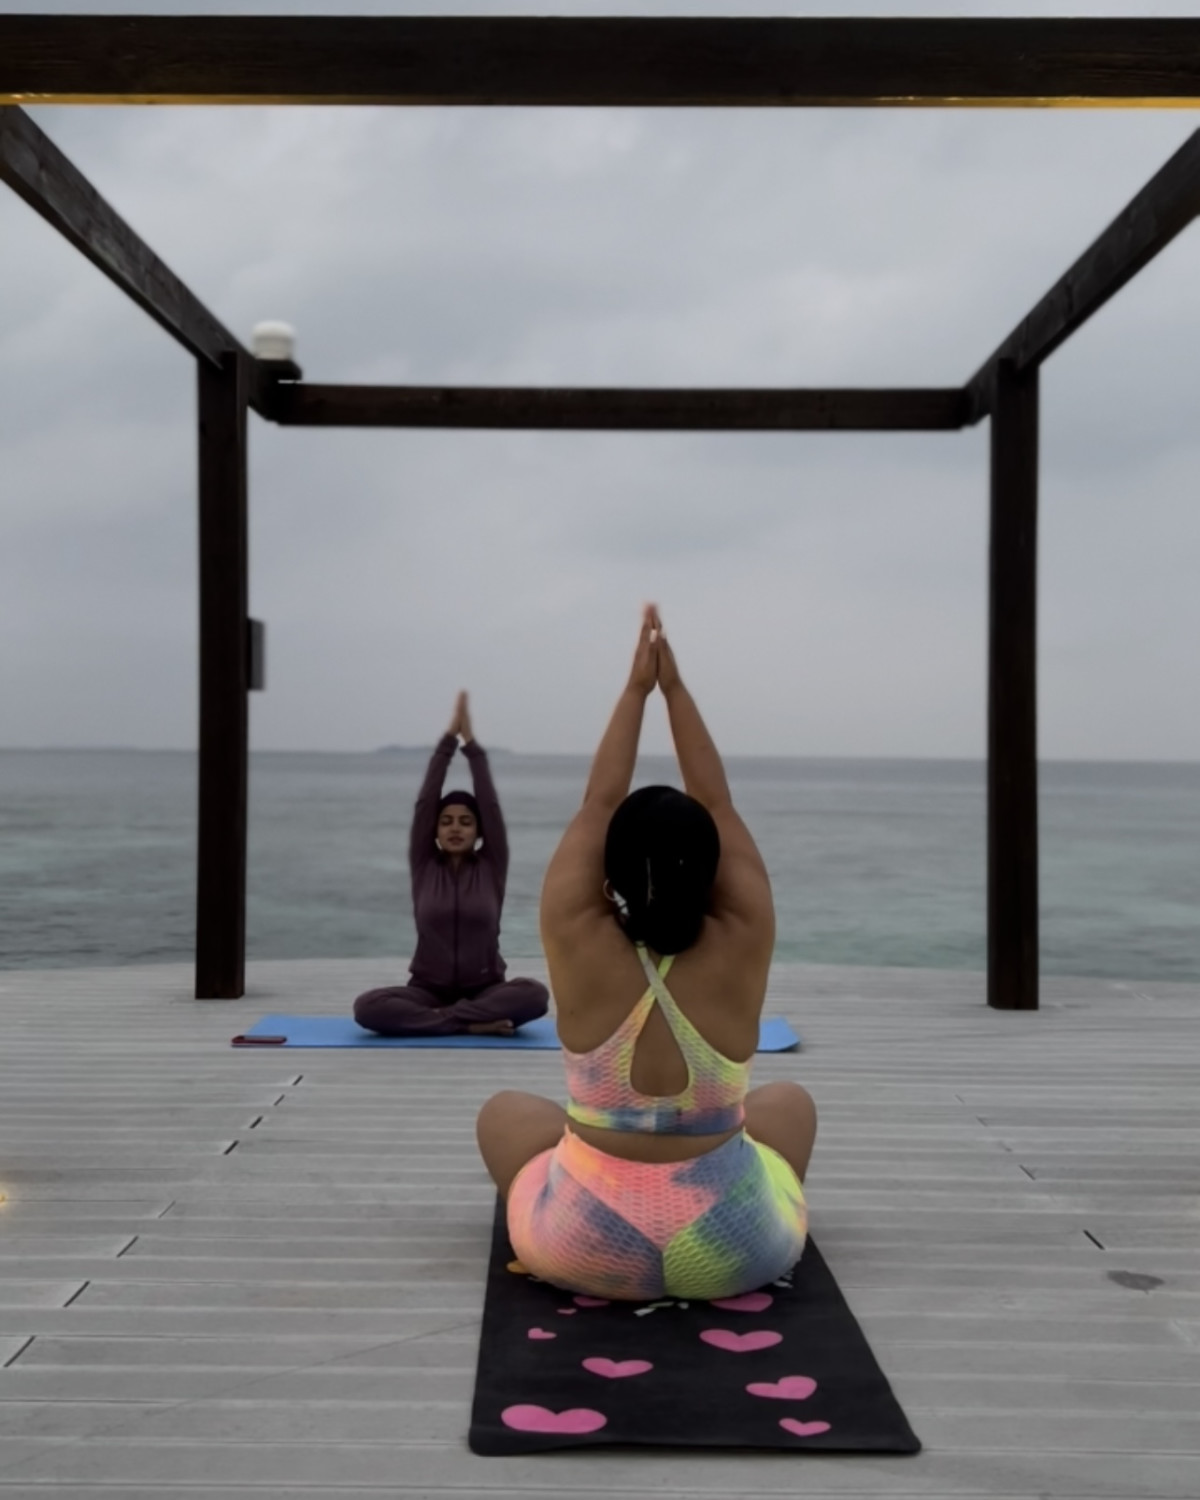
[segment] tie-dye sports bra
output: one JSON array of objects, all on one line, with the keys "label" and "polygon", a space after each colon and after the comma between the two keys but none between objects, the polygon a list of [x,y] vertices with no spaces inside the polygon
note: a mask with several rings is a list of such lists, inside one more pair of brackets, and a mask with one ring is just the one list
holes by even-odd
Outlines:
[{"label": "tie-dye sports bra", "polygon": [[[737,1063],[723,1056],[702,1037],[671,995],[663,981],[674,959],[668,955],[656,971],[644,946],[637,949],[650,986],[609,1040],[587,1053],[575,1053],[563,1048],[569,1095],[567,1116],[583,1125],[618,1131],[690,1135],[716,1134],[739,1128],[744,1123],[744,1103],[752,1062]],[[645,1095],[633,1087],[631,1074],[635,1045],[656,1000],[677,1043],[689,1073],[687,1088],[670,1096]]]}]

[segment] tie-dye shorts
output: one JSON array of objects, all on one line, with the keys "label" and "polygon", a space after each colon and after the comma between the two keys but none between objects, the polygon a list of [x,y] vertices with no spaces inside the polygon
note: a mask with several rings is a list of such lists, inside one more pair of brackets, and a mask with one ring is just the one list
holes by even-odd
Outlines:
[{"label": "tie-dye shorts", "polygon": [[800,1259],[807,1236],[807,1212],[799,1178],[781,1155],[742,1132],[703,1156],[672,1163],[635,1162],[609,1155],[567,1130],[560,1144],[529,1161],[511,1185],[506,1213],[514,1252],[530,1272],[565,1290],[617,1299],[644,1300],[666,1297],[703,1300],[737,1295],[774,1281]]}]

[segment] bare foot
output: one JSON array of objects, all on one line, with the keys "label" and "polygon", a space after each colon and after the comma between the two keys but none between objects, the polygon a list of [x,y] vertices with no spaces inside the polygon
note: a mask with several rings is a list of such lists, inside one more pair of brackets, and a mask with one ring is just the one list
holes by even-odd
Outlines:
[{"label": "bare foot", "polygon": [[515,1028],[511,1020],[502,1020],[494,1022],[473,1024],[467,1027],[468,1033],[474,1035],[491,1035],[511,1037],[515,1032]]}]

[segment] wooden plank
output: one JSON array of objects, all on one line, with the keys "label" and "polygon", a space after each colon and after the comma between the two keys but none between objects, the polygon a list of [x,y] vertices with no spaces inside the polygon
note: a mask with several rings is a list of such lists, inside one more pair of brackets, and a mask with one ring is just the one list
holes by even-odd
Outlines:
[{"label": "wooden plank", "polygon": [[248,561],[247,448],[248,358],[238,352],[224,355],[219,369],[199,364],[199,548],[200,638],[199,804],[195,995],[199,998],[236,998],[244,995],[245,908],[248,766]]},{"label": "wooden plank", "polygon": [[[85,1482],[127,1495],[137,1486],[178,1484],[180,1474],[203,1475],[209,1485],[224,1485],[237,1496],[260,1495],[263,1484],[290,1485],[308,1495],[314,1486],[378,1487],[391,1496],[453,1494],[456,1500],[488,1494],[490,1486],[503,1485],[512,1495],[571,1496],[576,1500],[671,1494],[717,1496],[743,1493],[795,1497],[799,1483],[796,1459],[789,1454],[744,1456],[720,1452],[613,1452],[580,1460],[576,1454],[540,1454],[497,1462],[467,1453],[460,1437],[449,1443],[285,1443],[256,1441],[251,1428],[236,1441],[152,1441],[153,1422],[137,1442],[128,1433],[106,1433],[82,1442],[0,1438],[0,1472],[20,1474],[23,1463],[62,1482]],[[902,1460],[844,1460],[819,1464],[820,1485],[829,1494],[937,1497],[1055,1495],[1192,1500],[1200,1490],[1200,1456],[1147,1451],[1127,1455],[1022,1451],[996,1445],[975,1453],[927,1452]],[[402,1465],[402,1489],[395,1488]]]},{"label": "wooden plank", "polygon": [[129,1244],[131,1236],[128,1232],[110,1237],[91,1234],[85,1231],[77,1231],[71,1235],[48,1236],[44,1234],[23,1232],[17,1227],[10,1228],[6,1221],[6,1232],[0,1239],[0,1258],[23,1256],[39,1259],[66,1255],[80,1257],[115,1257]]},{"label": "wooden plank", "polygon": [[[412,1400],[399,1407],[385,1400],[360,1400],[348,1409],[341,1401],[308,1400],[303,1407],[269,1400],[212,1397],[202,1402],[84,1402],[72,1403],[12,1402],[0,1407],[0,1436],[87,1439],[116,1427],[153,1433],[155,1443],[200,1442],[216,1445],[241,1441],[252,1431],[257,1441],[305,1446],[324,1444],[454,1444],[459,1437],[459,1401]],[[1118,1410],[1099,1414],[1020,1410],[1017,1420],[1003,1421],[1004,1412],[933,1412],[914,1406],[913,1419],[932,1448],[943,1453],[1012,1448],[1043,1453],[1065,1452],[1126,1453],[1138,1451],[1139,1427],[1146,1426],[1159,1453],[1200,1454],[1200,1419],[1175,1412],[1149,1415]]]},{"label": "wooden plank", "polygon": [[987,832],[988,844],[988,1005],[996,1009],[1021,1010],[1038,1008],[1038,841],[1036,707],[1036,562],[1038,471],[1038,379],[1036,366],[1020,374],[1009,359],[999,363],[991,435]]},{"label": "wooden plank", "polygon": [[[380,1347],[380,1340],[439,1339],[447,1329],[478,1330],[481,1301],[479,1285],[462,1281],[452,1289],[436,1288],[426,1306],[369,1310],[306,1306],[298,1308],[127,1307],[90,1309],[79,1300],[69,1308],[20,1308],[0,1314],[0,1333],[7,1337],[36,1333],[35,1350],[48,1338],[81,1350],[80,1359],[94,1363],[125,1362],[127,1341],[136,1338],[163,1345],[162,1363],[182,1363],[187,1340],[228,1339],[234,1363],[241,1365],[252,1344],[286,1344],[297,1339],[331,1343],[338,1358],[352,1358],[345,1345],[352,1340],[364,1351]],[[1103,1314],[1081,1298],[1077,1308],[1066,1298],[1057,1312],[1043,1300],[1014,1310],[981,1297],[974,1307],[957,1306],[949,1300],[931,1311],[931,1298],[918,1298],[912,1288],[851,1289],[853,1306],[862,1301],[862,1322],[869,1336],[914,1343],[993,1343],[1061,1348],[1094,1347],[1101,1350],[1178,1348],[1192,1329],[1193,1356],[1199,1347],[1200,1323],[1186,1316],[1192,1305],[1166,1301],[1162,1316],[1153,1315],[1153,1298],[1141,1293],[1142,1309]],[[357,1275],[357,1266],[342,1266],[341,1276]]]},{"label": "wooden plank", "polygon": [[1119,1372],[1133,1382],[1173,1381],[1194,1387],[1200,1367],[1196,1352],[1181,1345],[1175,1349],[1137,1349],[1126,1347],[1111,1352],[1111,1358],[1093,1348],[1056,1345],[1034,1346],[996,1342],[980,1345],[934,1340],[925,1343],[890,1339],[873,1331],[870,1341],[884,1369],[901,1381],[913,1376],[934,1376],[953,1380],[983,1376],[1044,1380],[1095,1379],[1099,1370]]},{"label": "wooden plank", "polygon": [[[1145,1381],[1092,1374],[1063,1381],[1055,1376],[964,1372],[952,1375],[905,1375],[899,1393],[910,1411],[992,1411],[999,1417],[1056,1407],[1082,1414],[1146,1412],[1192,1416],[1200,1409],[1200,1385],[1195,1381]],[[455,1368],[422,1368],[378,1370],[347,1369],[335,1362],[328,1367],[256,1374],[252,1389],[258,1403],[325,1401],[403,1404],[425,1401],[456,1403],[460,1410],[470,1402],[474,1379],[473,1350],[460,1343],[461,1363]],[[124,1369],[119,1367],[74,1370],[67,1367],[24,1367],[19,1363],[9,1371],[0,1371],[0,1401],[205,1401],[228,1389],[219,1372],[156,1367]]]},{"label": "wooden plank", "polygon": [[[19,108],[0,108],[0,178],[189,352],[216,366],[227,350],[238,348],[238,342],[125,222],[31,118]],[[4,41],[0,39],[0,58],[4,52]]]},{"label": "wooden plank", "polygon": [[[415,1492],[399,1487],[394,1478],[377,1486],[303,1485],[302,1500],[411,1500],[420,1495],[421,1500],[439,1492],[425,1489]],[[189,1482],[186,1489],[174,1490],[159,1484],[149,1486],[121,1484],[120,1500],[171,1500],[176,1493],[180,1500],[250,1500],[246,1491],[235,1491],[224,1485]],[[112,1495],[85,1482],[63,1484],[14,1480],[6,1483],[3,1500],[110,1500]],[[528,1492],[522,1485],[514,1489],[496,1475],[489,1484],[483,1476],[477,1484],[466,1487],[456,1484],[453,1491],[454,1500],[527,1500]],[[299,1500],[296,1486],[256,1485],[249,1493],[253,1500]],[[625,1488],[621,1492],[621,1500],[662,1500],[662,1488]],[[1029,1489],[1017,1494],[1008,1489],[1002,1496],[989,1492],[990,1500],[1047,1500],[1046,1492]],[[806,1500],[844,1500],[845,1492],[807,1485],[804,1493]],[[608,1492],[594,1487],[571,1487],[571,1500],[608,1500]],[[1093,1495],[1073,1495],[1071,1500],[1099,1500]]]},{"label": "wooden plank", "polygon": [[482,387],[346,386],[300,383],[279,385],[267,401],[263,414],[283,425],[371,427],[504,428],[517,429],[746,431],[851,430],[951,430],[965,424],[964,393],[959,389],[709,389],[554,389]]},{"label": "wooden plank", "polygon": [[1019,1420],[1004,1422],[1000,1413],[933,1413],[914,1410],[912,1419],[930,1447],[945,1454],[977,1452],[982,1446],[994,1451],[1013,1449],[1023,1453],[1056,1454],[1128,1455],[1139,1451],[1148,1437],[1158,1454],[1200,1455],[1200,1421],[1172,1413],[1121,1412],[1077,1415],[1057,1409],[1057,1400],[1049,1411],[1021,1414]]},{"label": "wooden plank", "polygon": [[[1172,1270],[1153,1257],[1140,1258],[1152,1280],[1130,1280],[1130,1257],[1115,1256],[1083,1266],[1073,1256],[1031,1264],[1021,1259],[1011,1268],[981,1254],[979,1265],[904,1264],[901,1251],[876,1248],[851,1258],[836,1250],[828,1257],[845,1292],[853,1291],[859,1313],[885,1310],[903,1288],[911,1311],[982,1313],[1043,1311],[1076,1312],[1137,1319],[1175,1317],[1191,1321],[1200,1316],[1200,1281],[1192,1269]],[[309,1314],[409,1313],[423,1310],[438,1298],[438,1306],[453,1307],[465,1287],[475,1287],[479,1279],[478,1256],[471,1259],[395,1258],[386,1279],[347,1287],[336,1280],[310,1281],[308,1264],[273,1268],[271,1276],[235,1281],[238,1265],[189,1263],[184,1274],[197,1279],[160,1279],[158,1265],[141,1260],[118,1279],[111,1266],[101,1269],[79,1296],[80,1283],[69,1284],[73,1316],[135,1309],[181,1315],[202,1309],[226,1313],[240,1309],[294,1314],[299,1332]],[[23,1282],[11,1306],[63,1307],[66,1297],[53,1301],[45,1283]],[[352,1275],[359,1262],[343,1252],[344,1271]],[[1120,1279],[1114,1281],[1104,1266],[1111,1265]],[[65,1325],[81,1328],[74,1316]]]},{"label": "wooden plank", "polygon": [[991,411],[996,397],[996,372],[1000,360],[1011,360],[1019,372],[1042,362],[1111,298],[1200,214],[1200,129],[1190,137],[1077,260],[988,359],[966,386],[972,423]]},{"label": "wooden plank", "polygon": [[13,1366],[18,1358],[30,1344],[31,1340],[27,1334],[16,1336],[0,1336],[0,1370],[4,1370]]},{"label": "wooden plank", "polygon": [[[302,1485],[302,1500],[410,1500],[424,1499],[441,1491],[400,1487],[394,1477],[376,1486]],[[14,1481],[5,1484],[4,1500],[111,1500],[111,1493],[86,1483],[60,1484]],[[189,1483],[177,1492],[181,1500],[286,1500],[298,1500],[297,1486],[255,1485],[251,1491],[233,1490],[223,1484]],[[529,1490],[521,1483],[515,1488],[498,1474],[479,1476],[476,1483],[466,1486],[456,1483],[452,1490],[454,1500],[528,1500]],[[146,1486],[121,1484],[119,1500],[170,1500],[175,1491],[160,1484]],[[624,1486],[619,1493],[622,1500],[661,1500],[664,1491],[660,1483],[646,1489],[644,1480],[642,1487]],[[805,1500],[849,1500],[845,1489],[835,1484],[832,1489],[807,1483],[804,1492]],[[1004,1493],[988,1490],[989,1500],[1047,1500],[1047,1492],[1029,1488],[1018,1493],[1005,1486]],[[594,1484],[570,1486],[571,1500],[609,1500],[611,1492]],[[1072,1495],[1071,1500],[1102,1500],[1098,1492]],[[861,1500],[861,1495],[881,1493],[876,1485],[867,1491],[859,1490],[854,1500]],[[962,1500],[962,1492],[953,1499]]]},{"label": "wooden plank", "polygon": [[817,106],[821,105],[1191,103],[1200,100],[1200,24],[1193,19],[867,19],[540,17],[106,17],[0,16],[0,103],[335,103],[484,105]]},{"label": "wooden plank", "polygon": [[[80,1292],[84,1284],[80,1281],[49,1281],[42,1279],[32,1279],[25,1281],[0,1280],[0,1314],[33,1308],[48,1309],[63,1307]],[[42,1272],[53,1269],[52,1265],[37,1267]]]}]

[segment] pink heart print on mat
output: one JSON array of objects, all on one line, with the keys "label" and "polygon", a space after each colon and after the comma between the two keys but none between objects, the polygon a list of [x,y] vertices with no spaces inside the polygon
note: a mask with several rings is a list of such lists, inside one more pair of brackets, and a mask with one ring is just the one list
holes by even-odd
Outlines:
[{"label": "pink heart print on mat", "polygon": [[783,1428],[797,1437],[817,1436],[829,1431],[831,1424],[823,1421],[803,1422],[793,1418],[782,1418],[779,1425]]},{"label": "pink heart print on mat", "polygon": [[759,1397],[792,1400],[806,1400],[817,1390],[817,1382],[810,1377],[800,1375],[784,1376],[776,1383],[750,1383],[746,1388],[749,1394]]},{"label": "pink heart print on mat", "polygon": [[527,1338],[531,1340],[551,1340],[557,1338],[557,1334],[535,1327],[528,1331]]},{"label": "pink heart print on mat", "polygon": [[753,1313],[765,1311],[773,1304],[774,1298],[767,1292],[751,1292],[736,1297],[713,1300],[711,1305],[724,1310]]},{"label": "pink heart print on mat", "polygon": [[729,1352],[746,1353],[772,1347],[781,1342],[783,1337],[780,1333],[766,1330],[756,1331],[739,1334],[729,1330],[713,1329],[701,1332],[700,1336],[701,1340],[711,1345]]},{"label": "pink heart print on mat", "polygon": [[607,1425],[607,1418],[600,1412],[585,1408],[573,1408],[557,1413],[541,1406],[525,1404],[508,1407],[501,1413],[501,1419],[505,1425],[517,1431],[539,1433],[587,1434],[598,1430]]},{"label": "pink heart print on mat", "polygon": [[649,1372],[653,1369],[653,1364],[649,1361],[634,1359],[616,1361],[602,1357],[590,1357],[582,1361],[583,1368],[594,1374],[613,1379],[634,1376]]},{"label": "pink heart print on mat", "polygon": [[602,1307],[610,1305],[609,1299],[595,1297],[584,1295],[574,1295],[573,1300],[577,1306],[585,1308]]}]

